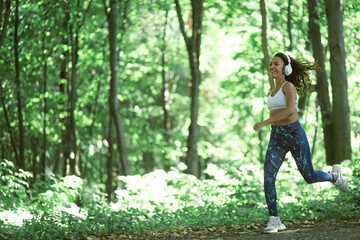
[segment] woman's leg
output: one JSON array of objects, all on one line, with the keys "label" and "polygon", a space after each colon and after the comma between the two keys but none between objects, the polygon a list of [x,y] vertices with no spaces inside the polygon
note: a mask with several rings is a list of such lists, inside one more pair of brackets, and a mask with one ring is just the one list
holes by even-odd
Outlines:
[{"label": "woman's leg", "polygon": [[296,131],[298,132],[292,134],[295,141],[294,148],[290,150],[300,172],[307,183],[312,184],[310,183],[329,181],[334,182],[334,176],[333,174],[321,171],[314,171],[311,159],[311,154],[309,145],[304,129],[300,126]]},{"label": "woman's leg", "polygon": [[279,146],[273,134],[272,133],[266,154],[264,166],[264,186],[265,196],[270,216],[278,216],[277,209],[277,202],[276,204],[277,198],[275,184],[277,174],[284,160],[286,152],[283,148]]}]

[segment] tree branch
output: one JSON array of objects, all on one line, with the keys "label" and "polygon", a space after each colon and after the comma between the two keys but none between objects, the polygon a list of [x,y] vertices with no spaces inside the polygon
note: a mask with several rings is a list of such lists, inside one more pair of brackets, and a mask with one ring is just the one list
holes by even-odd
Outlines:
[{"label": "tree branch", "polygon": [[91,2],[89,2],[87,7],[85,11],[81,22],[79,26],[78,25],[77,34],[78,32],[84,23],[86,18],[86,16],[91,6],[92,2],[92,0],[89,1]]},{"label": "tree branch", "polygon": [[3,4],[3,0],[0,0],[0,25],[2,25],[2,18]]},{"label": "tree branch", "polygon": [[179,19],[180,27],[180,29],[184,38],[186,44],[189,49],[190,46],[190,40],[188,36],[187,36],[185,31],[185,27],[182,15],[180,5],[178,0],[175,0],[177,14]]},{"label": "tree branch", "polygon": [[126,22],[128,22],[128,9],[130,0],[126,0],[124,4],[123,14],[122,17],[121,22],[120,29],[122,32],[122,36],[123,34],[126,29]]},{"label": "tree branch", "polygon": [[106,16],[109,17],[109,13],[107,9],[108,9],[108,7],[106,3],[106,0],[103,0],[104,9],[105,13]]},{"label": "tree branch", "polygon": [[[194,46],[198,51],[198,58],[200,55],[200,48],[201,42],[202,28],[203,8],[203,0],[198,0],[200,1],[195,1],[191,4],[193,4],[193,28]],[[196,14],[195,12],[196,10]]]},{"label": "tree branch", "polygon": [[[6,0],[6,8],[5,13],[4,20],[2,28],[2,30],[0,38],[0,47],[1,47],[5,39],[7,27],[9,21],[10,9],[11,4],[10,0]],[[2,7],[2,0],[1,2],[1,9]],[[1,10],[1,14],[2,16],[2,12]],[[1,17],[0,20],[2,20]]]},{"label": "tree branch", "polygon": [[7,126],[10,137],[10,141],[13,148],[13,149],[15,156],[16,162],[19,162],[18,151],[17,152],[17,147],[15,143],[14,137],[12,132],[12,128],[9,120],[8,113],[5,102],[5,99],[3,95],[2,88],[2,81],[0,77],[0,96],[4,113],[6,122],[6,126]]}]

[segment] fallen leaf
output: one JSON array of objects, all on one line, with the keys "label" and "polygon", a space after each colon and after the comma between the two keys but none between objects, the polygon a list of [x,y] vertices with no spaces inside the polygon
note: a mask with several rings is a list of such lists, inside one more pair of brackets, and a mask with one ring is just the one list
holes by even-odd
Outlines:
[{"label": "fallen leaf", "polygon": [[221,227],[220,226],[219,231],[226,231],[227,229],[227,227],[225,226]]},{"label": "fallen leaf", "polygon": [[260,226],[261,226],[261,221],[258,220],[258,221],[253,222],[255,223],[255,225]]}]

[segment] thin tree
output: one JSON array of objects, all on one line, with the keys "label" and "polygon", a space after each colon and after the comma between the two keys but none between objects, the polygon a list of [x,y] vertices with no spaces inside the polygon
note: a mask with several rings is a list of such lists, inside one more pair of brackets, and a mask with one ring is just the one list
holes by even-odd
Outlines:
[{"label": "thin tree", "polygon": [[167,56],[166,53],[168,38],[167,30],[168,28],[168,17],[169,9],[167,3],[167,1],[165,0],[164,7],[165,5],[165,12],[164,27],[162,39],[163,44],[161,49],[162,53],[161,60],[161,69],[162,69],[161,73],[162,79],[161,100],[161,104],[162,106],[164,119],[163,120],[163,127],[165,131],[165,132],[164,136],[167,141],[169,139],[168,132],[169,127],[170,129],[169,112],[168,100],[169,96],[169,84],[166,73]]},{"label": "thin tree", "polygon": [[[15,138],[13,129],[11,125],[8,112],[9,112],[6,106],[6,100],[4,96],[3,89],[4,88],[0,87],[0,99],[2,103],[2,106],[6,123],[7,128],[8,132],[9,132],[11,145],[15,156],[15,161],[18,162],[19,162],[18,151],[17,147],[15,143]],[[2,80],[0,77],[0,86],[2,86]]]},{"label": "thin tree", "polygon": [[[263,54],[262,69],[264,75],[268,75],[268,81],[270,85],[270,89],[274,89],[275,85],[274,81],[268,73],[268,68],[270,64],[271,55],[270,52],[268,42],[268,33],[267,35],[268,27],[268,11],[267,7],[266,2],[265,0],[261,0],[260,3],[260,10],[262,18],[261,32],[262,42],[262,50]],[[258,132],[259,143],[260,145],[259,154],[260,162],[263,162],[265,158],[264,159],[263,153],[262,134],[262,130],[261,128]],[[264,90],[264,86],[262,83],[261,91],[262,95],[266,92],[268,92]],[[264,109],[262,109],[261,116],[261,121],[263,120],[264,116]]]},{"label": "thin tree", "polygon": [[317,99],[320,108],[322,120],[322,125],[324,136],[324,145],[326,154],[326,158],[327,164],[334,163],[334,154],[333,123],[333,119],[328,87],[328,79],[327,74],[325,68],[325,57],[324,50],[323,46],[321,42],[321,36],[319,23],[320,19],[316,9],[317,9],[318,5],[318,0],[307,0],[309,16],[309,34],[311,42],[313,56],[319,67],[320,67],[321,71],[316,71],[317,85],[316,83]]},{"label": "thin tree", "polygon": [[108,144],[109,142],[107,161],[106,166],[107,177],[106,186],[107,199],[109,203],[110,202],[112,198],[113,190],[113,157],[114,153],[113,142],[112,120],[111,116],[109,119],[109,120],[108,139],[107,137]]},{"label": "thin tree", "polygon": [[[48,57],[53,53],[53,48],[47,49],[46,44],[48,38],[46,33],[50,30],[50,26],[49,26],[47,21],[45,21],[43,26],[44,28],[42,34],[42,60],[43,64],[42,68],[43,68],[42,72],[43,76],[43,118],[42,141],[42,147],[40,159],[40,166],[37,165],[36,156],[38,154],[34,154],[33,162],[32,166],[33,170],[33,181],[35,182],[37,174],[40,174],[40,179],[45,182],[46,174],[45,176],[46,164],[47,140],[47,126],[48,102],[47,98],[48,92]],[[49,11],[48,13],[47,9],[44,15],[45,19],[48,19],[49,15]],[[36,145],[32,148],[36,151]],[[35,137],[34,141],[37,142],[37,140]]]},{"label": "thin tree", "polygon": [[17,0],[15,2],[16,6],[15,7],[15,22],[14,20],[15,25],[14,38],[14,50],[15,72],[15,82],[16,86],[17,108],[18,115],[19,133],[19,160],[17,164],[19,168],[24,169],[25,169],[25,155],[24,157],[25,149],[25,132],[22,109],[22,98],[23,100],[22,92],[22,88],[20,80],[20,73],[19,50],[19,38],[18,34],[19,28],[19,1]]},{"label": "thin tree", "polygon": [[[41,156],[40,161],[40,165],[38,173],[42,174],[41,175],[40,177],[42,181],[45,181],[46,156],[47,144],[47,131],[46,133],[47,127],[47,107],[48,109],[47,102],[47,77],[48,65],[47,60],[48,54],[46,54],[46,35],[45,30],[42,37],[42,55],[44,63],[43,68],[43,99],[44,103],[43,110],[43,139],[43,147]],[[34,172],[38,169],[34,166]],[[37,164],[35,160],[33,164],[33,165]],[[36,174],[34,174],[34,179],[36,178]]]},{"label": "thin tree", "polygon": [[186,164],[188,168],[187,172],[195,176],[200,177],[200,163],[197,150],[198,134],[199,130],[198,123],[199,95],[199,88],[201,77],[199,66],[200,66],[199,58],[200,56],[200,50],[202,29],[203,9],[203,0],[191,0],[192,10],[192,33],[191,37],[188,37],[185,30],[185,26],[181,11],[181,8],[178,0],[175,0],[177,14],[179,19],[180,29],[184,39],[189,57],[189,61],[191,73],[191,111],[191,120],[189,128],[189,134],[187,142],[187,149]]},{"label": "thin tree", "polygon": [[4,4],[3,0],[0,0],[0,27],[2,24],[2,28],[0,34],[0,49],[4,41],[6,36],[7,28],[9,21],[10,12],[11,2],[10,0],[6,0],[5,3],[4,19],[3,16],[3,4]]},{"label": "thin tree", "polygon": [[[95,96],[93,102],[95,103],[90,105],[90,109],[89,111],[91,116],[92,122],[89,128],[89,133],[91,139],[93,136],[93,129],[95,125],[96,121],[97,112],[98,100],[99,99],[102,87],[102,82],[100,79],[97,84]],[[106,56],[106,44],[107,40],[105,36],[103,43],[102,52],[102,56],[104,56],[104,60],[99,68],[99,69],[97,72],[101,75],[103,74],[103,70],[105,67],[106,60],[105,62]],[[91,82],[93,82],[92,80],[94,79],[95,75],[92,75]]]},{"label": "thin tree", "polygon": [[347,77],[345,61],[345,48],[344,44],[343,21],[342,13],[343,9],[341,0],[325,0],[326,14],[328,26],[328,38],[330,53],[331,78],[333,105],[334,141],[334,162],[329,163],[332,164],[340,163],[346,159],[351,159],[351,152],[350,119],[347,86]]},{"label": "thin tree", "polygon": [[[91,5],[92,0],[88,4],[86,9],[80,22],[76,24],[76,19],[73,12],[69,13],[71,20],[69,24],[69,35],[71,47],[71,66],[70,83],[71,89],[69,97],[70,104],[69,113],[70,116],[69,121],[69,127],[71,139],[71,145],[73,154],[70,155],[70,174],[73,175],[73,174],[80,175],[81,162],[78,149],[77,142],[77,129],[75,115],[75,110],[77,98],[77,65],[78,61],[79,41],[79,34]],[[81,0],[77,0],[76,9],[79,10],[81,6]],[[69,5],[70,9],[73,9],[72,5]]]},{"label": "thin tree", "polygon": [[[118,150],[120,154],[120,158],[122,169],[124,175],[131,175],[130,165],[128,159],[127,149],[126,144],[125,135],[121,116],[119,112],[119,105],[117,96],[118,94],[119,77],[118,74],[118,42],[117,38],[118,28],[118,15],[117,0],[110,0],[109,7],[106,3],[105,0],[103,0],[103,3],[108,23],[109,34],[110,66],[111,71],[110,92],[109,99],[110,115],[113,119],[113,122],[115,126],[117,137],[117,144]],[[129,1],[125,1],[125,7]],[[123,16],[125,20],[127,16]],[[126,7],[124,11],[126,14]]]},{"label": "thin tree", "polygon": [[[6,37],[8,23],[9,23],[10,10],[11,4],[10,0],[5,1],[5,6],[4,19],[3,16],[3,4],[4,4],[2,0],[0,0],[0,26],[2,27],[0,33],[0,50],[2,46]],[[15,139],[8,115],[8,112],[5,101],[6,101],[2,90],[2,87],[0,87],[0,97],[2,104],[3,110],[5,117],[6,123],[10,137],[11,146],[12,146],[15,156],[15,162],[19,162],[18,152],[17,147],[15,143]],[[2,80],[0,77],[0,86],[2,86]]]},{"label": "thin tree", "polygon": [[[170,138],[169,130],[171,126],[170,117],[170,82],[169,75],[166,69],[168,62],[167,50],[168,40],[169,17],[169,13],[170,9],[168,2],[165,0],[163,7],[165,11],[163,28],[161,54],[161,76],[162,80],[161,97],[161,105],[163,112],[163,125],[164,133],[163,135],[166,142],[169,142]],[[166,157],[166,153],[164,151],[163,158],[165,163],[167,163]],[[163,167],[167,168],[167,164]]]},{"label": "thin tree", "polygon": [[[71,137],[71,143],[72,153],[69,160],[70,164],[70,170],[69,175],[75,175],[75,174],[79,175],[78,169],[76,169],[76,162],[78,161],[79,155],[77,144],[77,135],[75,115],[74,113],[77,97],[76,90],[77,92],[77,66],[78,58],[79,42],[78,33],[79,35],[78,29],[74,35],[74,20],[69,22],[69,36],[71,48],[70,55],[71,53],[71,62],[70,81],[69,104],[70,108],[69,109],[69,133]],[[72,20],[72,14],[68,13],[70,15],[70,19]],[[78,3],[79,5],[79,0]]]},{"label": "thin tree", "polygon": [[[67,83],[69,82],[69,77],[68,70],[67,66],[69,65],[69,51],[67,48],[62,51],[60,59],[60,64],[59,80],[57,84],[59,89],[59,95],[62,96],[59,100],[59,121],[62,125],[60,138],[61,140],[61,144],[59,144],[59,149],[57,157],[54,164],[53,171],[55,173],[61,173],[64,177],[69,171],[69,162],[71,150],[70,141],[71,143],[69,131],[67,130],[69,125],[69,118],[67,113],[69,112],[68,107],[68,102],[66,97],[70,94],[68,94],[69,91]],[[66,33],[70,19],[69,14],[64,14],[64,18],[61,27]],[[61,44],[65,46],[65,45],[69,45],[68,41],[67,34],[61,34]]]},{"label": "thin tree", "polygon": [[292,29],[292,14],[291,10],[292,0],[288,0],[288,19],[287,23],[289,39],[289,48],[288,46],[289,51],[292,51],[293,50],[293,46]]},{"label": "thin tree", "polygon": [[[288,4],[287,13],[288,11],[287,28],[288,32],[289,42],[288,50],[291,51],[293,50],[293,45],[292,26],[292,13],[291,9],[292,5],[292,0],[288,0]],[[298,118],[300,119],[303,117],[307,103],[308,95],[308,91],[306,90],[304,94],[305,95],[300,96],[298,102]]]},{"label": "thin tree", "polygon": [[[261,0],[260,3],[260,8],[262,19],[261,35],[262,39],[262,51],[264,56],[263,61],[263,71],[266,72],[270,64],[270,60],[271,56],[268,43],[268,33],[267,35],[268,27],[268,11],[267,7],[266,2],[265,0]],[[270,85],[270,89],[273,89],[275,86],[274,80],[268,74],[268,80]]]}]

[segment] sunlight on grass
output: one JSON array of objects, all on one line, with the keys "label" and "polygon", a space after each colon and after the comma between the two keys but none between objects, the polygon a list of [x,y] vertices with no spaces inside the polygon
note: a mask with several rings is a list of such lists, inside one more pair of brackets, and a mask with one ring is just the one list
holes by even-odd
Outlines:
[{"label": "sunlight on grass", "polygon": [[68,206],[63,206],[59,207],[60,212],[65,212],[74,216],[82,218],[86,218],[87,216],[87,211],[78,207],[75,203],[70,203],[66,205]]},{"label": "sunlight on grass", "polygon": [[138,175],[118,178],[125,184],[125,189],[120,189],[116,190],[117,202],[111,204],[112,211],[126,210],[130,208],[146,210],[151,216],[161,209],[170,212],[181,211],[185,208],[191,207],[195,209],[207,206],[226,206],[229,204],[234,204],[238,205],[240,202],[254,206],[259,202],[259,195],[252,188],[262,183],[257,177],[260,176],[258,167],[253,165],[244,165],[239,169],[233,167],[231,173],[213,164],[209,164],[205,172],[211,179],[198,180],[194,176],[185,174],[173,169],[168,172],[161,170],[157,170],[143,176]]},{"label": "sunlight on grass", "polygon": [[[126,208],[132,208],[145,209],[149,211],[153,211],[160,205],[170,210],[176,211],[185,205],[178,202],[177,198],[182,198],[180,197],[187,194],[190,199],[192,195],[196,195],[197,187],[201,186],[201,182],[191,175],[184,174],[173,170],[167,173],[163,170],[157,170],[143,176],[138,175],[132,176],[122,176],[118,179],[125,184],[126,189],[119,189],[115,191],[118,201],[115,203],[111,204],[113,210],[117,211],[120,210],[126,210]],[[201,200],[197,203],[201,204]],[[188,184],[190,182],[193,184]]]},{"label": "sunlight on grass", "polygon": [[20,208],[15,211],[6,211],[0,212],[0,220],[4,222],[5,224],[9,224],[17,226],[22,226],[24,220],[31,220],[33,217],[33,215],[27,210],[23,208]]}]

